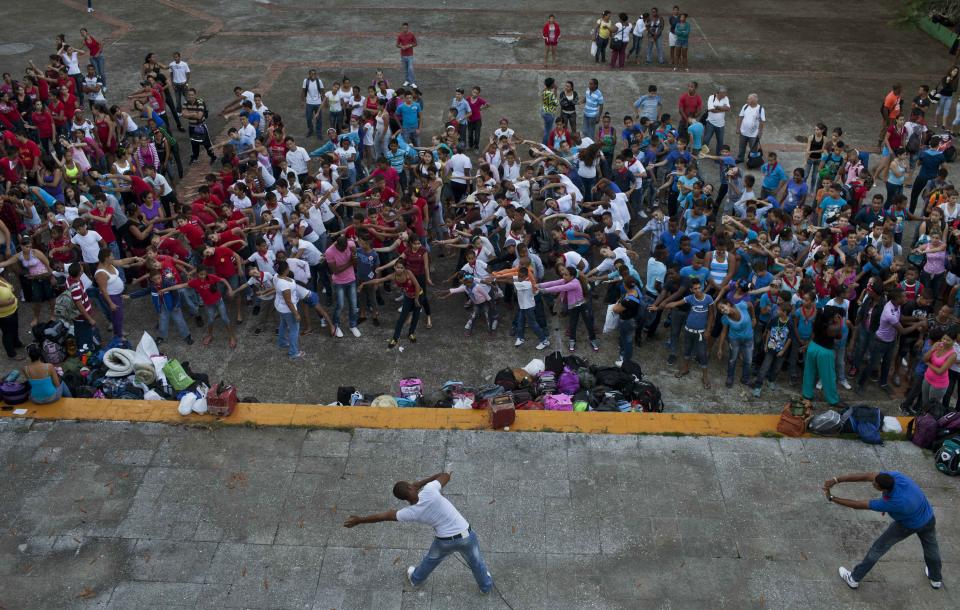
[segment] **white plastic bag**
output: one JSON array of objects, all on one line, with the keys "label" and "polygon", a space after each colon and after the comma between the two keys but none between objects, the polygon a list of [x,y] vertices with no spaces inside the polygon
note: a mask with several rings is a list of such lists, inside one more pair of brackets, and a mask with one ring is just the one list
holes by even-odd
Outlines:
[{"label": "white plastic bag", "polygon": [[528,373],[528,374],[534,377],[545,370],[545,364],[543,360],[539,359],[533,359],[522,369]]},{"label": "white plastic bag", "polygon": [[602,332],[605,333],[611,332],[617,329],[619,325],[620,319],[619,315],[614,310],[615,304],[610,304],[607,308],[606,316]]},{"label": "white plastic bag", "polygon": [[591,58],[595,58],[598,50],[598,46],[595,40],[591,43],[590,52],[590,56]]},{"label": "white plastic bag", "polygon": [[181,398],[178,408],[178,412],[183,416],[187,416],[192,412],[193,406],[197,399],[196,393],[189,392]]},{"label": "white plastic bag", "polygon": [[882,432],[902,433],[903,429],[901,424],[899,420],[895,417],[891,416],[884,416],[883,421],[882,428]]}]

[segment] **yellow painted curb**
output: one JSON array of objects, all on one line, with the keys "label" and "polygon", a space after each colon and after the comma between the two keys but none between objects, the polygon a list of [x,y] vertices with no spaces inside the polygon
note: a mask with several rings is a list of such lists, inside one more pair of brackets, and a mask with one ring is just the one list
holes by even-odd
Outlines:
[{"label": "yellow painted curb", "polygon": [[[221,419],[206,415],[179,416],[176,402],[159,401],[76,399],[62,399],[49,405],[24,404],[13,408],[27,412],[18,414],[8,407],[0,411],[0,417],[17,417],[41,420],[97,420],[188,424],[211,423],[226,425],[287,426],[322,428],[436,429],[478,430],[489,428],[489,417],[485,410],[472,410],[421,408],[380,408],[261,403],[240,403],[230,417]],[[518,411],[511,431],[625,434],[662,434],[721,436],[759,436],[775,434],[780,415],[703,414],[699,413],[635,413],[528,411]],[[900,421],[905,430],[910,418],[901,416]]]}]

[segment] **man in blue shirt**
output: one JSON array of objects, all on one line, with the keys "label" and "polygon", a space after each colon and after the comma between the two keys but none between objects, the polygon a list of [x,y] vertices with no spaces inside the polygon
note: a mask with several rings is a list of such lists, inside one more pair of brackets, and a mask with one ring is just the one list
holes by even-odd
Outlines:
[{"label": "man in blue shirt", "polygon": [[464,97],[464,88],[457,88],[455,92],[455,97],[451,100],[450,108],[456,109],[457,113],[456,119],[459,126],[459,138],[461,142],[466,142],[466,129],[468,121],[471,115],[470,105]]},{"label": "man in blue shirt", "polygon": [[623,119],[623,124],[624,126],[621,132],[621,142],[628,143],[632,142],[634,136],[638,134],[643,134],[644,130],[641,126],[635,123],[633,117],[625,115]]},{"label": "man in blue shirt", "polygon": [[[893,522],[874,543],[861,563],[852,571],[840,566],[839,574],[849,587],[855,589],[880,558],[897,543],[915,534],[921,540],[927,576],[933,589],[942,588],[941,559],[936,534],[936,519],[932,508],[924,493],[914,481],[900,472],[890,471],[886,472],[842,475],[826,481],[823,488],[828,501],[851,508],[886,513],[892,518]],[[870,482],[875,489],[882,492],[881,498],[869,500],[852,500],[836,497],[830,492],[833,485],[845,482]]]},{"label": "man in blue shirt", "polygon": [[414,103],[412,93],[405,94],[404,103],[397,106],[396,113],[401,118],[401,131],[403,136],[406,141],[411,143],[415,146],[419,146],[420,106]]},{"label": "man in blue shirt", "polygon": [[914,212],[918,198],[922,190],[928,181],[937,177],[939,169],[946,161],[943,153],[937,150],[940,143],[940,136],[931,137],[927,147],[920,152],[917,160],[919,168],[911,191],[910,202],[910,212]]},{"label": "man in blue shirt", "polygon": [[588,88],[585,92],[584,97],[584,108],[582,136],[597,140],[596,125],[599,118],[603,113],[604,101],[603,93],[599,90],[597,78],[591,78],[588,83]]},{"label": "man in blue shirt", "polygon": [[668,223],[668,230],[664,232],[660,235],[659,243],[663,244],[667,248],[668,254],[668,258],[672,259],[675,254],[679,251],[679,242],[682,236],[682,235],[678,230],[678,225],[677,221],[670,219]]},{"label": "man in blue shirt", "polygon": [[658,95],[656,85],[649,85],[647,94],[639,98],[634,104],[635,112],[634,116],[638,121],[640,117],[646,117],[649,121],[654,122],[659,120],[662,107],[662,97]]}]

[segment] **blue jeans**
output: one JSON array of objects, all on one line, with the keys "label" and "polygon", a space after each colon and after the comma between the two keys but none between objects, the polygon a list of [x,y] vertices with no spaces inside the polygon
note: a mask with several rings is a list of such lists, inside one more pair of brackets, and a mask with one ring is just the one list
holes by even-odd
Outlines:
[{"label": "blue jeans", "polygon": [[307,104],[305,106],[305,119],[307,127],[307,131],[308,135],[314,134],[318,137],[322,138],[324,134],[323,134],[321,105]]},{"label": "blue jeans", "polygon": [[344,114],[342,110],[337,112],[331,111],[330,114],[330,127],[334,129],[339,133],[343,123],[343,118]]},{"label": "blue jeans", "polygon": [[860,372],[857,382],[859,387],[863,388],[870,373],[878,366],[880,366],[879,380],[879,384],[884,387],[887,383],[889,370],[897,341],[895,340],[889,342],[879,339],[874,332],[872,342],[869,347],[869,351],[867,363]]},{"label": "blue jeans", "polygon": [[543,132],[542,145],[548,145],[548,138],[551,131],[553,130],[556,119],[556,115],[541,111],[541,115],[543,122],[544,130]]},{"label": "blue jeans", "polygon": [[941,568],[941,558],[936,535],[936,520],[933,516],[929,522],[919,529],[910,529],[894,521],[888,527],[873,544],[862,561],[853,569],[852,576],[855,581],[860,582],[872,568],[880,558],[896,544],[915,534],[920,540],[922,546],[925,564],[929,571],[929,580],[942,581]]},{"label": "blue jeans", "polygon": [[340,325],[340,314],[344,307],[345,300],[349,299],[349,311],[348,315],[349,327],[353,328],[357,326],[359,316],[356,280],[347,284],[334,284],[336,299],[333,316],[334,323],[339,329]]},{"label": "blue jeans", "polygon": [[295,318],[293,313],[280,313],[280,323],[278,335],[278,346],[282,348],[288,347],[288,356],[292,358],[298,355],[300,351],[299,346],[300,322]]},{"label": "blue jeans", "polygon": [[107,80],[105,75],[104,60],[102,54],[95,57],[90,57],[90,62],[94,67],[96,73],[100,78],[104,87],[107,85]]},{"label": "blue jeans", "polygon": [[193,316],[198,316],[201,303],[198,295],[193,289],[187,288],[183,288],[178,291],[181,298],[182,303]]},{"label": "blue jeans", "polygon": [[661,36],[655,37],[651,35],[647,37],[646,60],[647,63],[651,63],[652,59],[652,51],[655,46],[657,51],[658,61],[660,64],[664,64],[665,60],[661,44]]},{"label": "blue jeans", "polygon": [[820,160],[816,159],[811,159],[806,162],[805,168],[806,176],[809,180],[809,194],[815,194],[819,181],[819,168]]},{"label": "blue jeans", "polygon": [[620,354],[621,359],[625,362],[632,360],[636,327],[636,319],[625,320],[621,319],[618,326]]},{"label": "blue jeans", "polygon": [[172,318],[181,336],[185,338],[191,334],[183,315],[181,308],[179,306],[172,310],[168,310],[166,307],[161,307],[159,314],[159,325],[158,334],[160,338],[166,339],[168,332],[170,319]]},{"label": "blue jeans", "polygon": [[404,70],[405,76],[405,81],[412,84],[415,83],[414,72],[414,55],[408,56],[401,56],[401,63]]},{"label": "blue jeans", "polygon": [[753,338],[741,339],[728,338],[729,344],[729,355],[727,369],[727,381],[730,382],[734,379],[737,359],[742,355],[742,380],[745,384],[749,384],[751,380],[751,367],[753,355]]},{"label": "blue jeans", "polygon": [[405,141],[414,146],[419,146],[419,136],[416,128],[407,128],[405,127],[401,129],[401,133]]},{"label": "blue jeans", "polygon": [[548,336],[542,326],[537,322],[534,307],[529,309],[518,309],[515,326],[517,338],[524,339],[524,331],[527,323],[541,342],[546,341]]},{"label": "blue jeans", "polygon": [[588,116],[584,113],[583,120],[583,127],[581,133],[584,136],[592,139],[596,139],[596,127],[598,116]]},{"label": "blue jeans", "polygon": [[479,545],[479,541],[475,532],[471,528],[469,537],[453,540],[442,540],[435,538],[429,550],[412,574],[411,579],[414,586],[420,586],[448,555],[455,552],[459,554],[468,564],[481,591],[485,593],[490,591],[493,586],[493,580],[484,561]]},{"label": "blue jeans", "polygon": [[715,151],[718,155],[721,148],[724,144],[724,127],[718,127],[707,121],[704,124],[704,132],[702,144],[709,146],[711,140],[715,135],[717,143]]}]

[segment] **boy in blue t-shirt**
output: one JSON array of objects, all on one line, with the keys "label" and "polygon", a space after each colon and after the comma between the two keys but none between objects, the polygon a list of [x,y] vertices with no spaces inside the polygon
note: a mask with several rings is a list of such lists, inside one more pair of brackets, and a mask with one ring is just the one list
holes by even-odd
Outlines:
[{"label": "boy in blue t-shirt", "polygon": [[708,365],[707,342],[713,319],[712,311],[714,303],[713,297],[705,293],[703,280],[697,277],[690,277],[689,284],[690,293],[678,300],[662,305],[650,307],[652,312],[658,309],[672,309],[680,307],[690,307],[684,324],[682,342],[683,347],[682,352],[683,358],[679,371],[675,374],[675,378],[681,378],[690,373],[690,360],[695,354],[702,373],[702,384],[705,389],[711,388],[708,376]]},{"label": "boy in blue t-shirt", "polygon": [[719,341],[721,358],[725,338],[729,349],[725,387],[732,388],[737,361],[742,356],[742,370],[741,383],[749,386],[751,379],[751,369],[753,350],[753,332],[752,319],[741,307],[727,303],[719,303],[718,308],[722,315],[721,320],[723,328]]},{"label": "boy in blue t-shirt", "polygon": [[[787,299],[778,298],[779,303],[775,305],[776,317],[766,325],[766,330],[763,335],[762,347],[764,356],[760,368],[753,381],[753,397],[760,397],[764,378],[768,381],[771,391],[776,389],[775,379],[790,348],[791,340],[790,320],[792,307]],[[761,313],[764,307],[763,300],[769,296],[765,293],[761,299]]]}]

